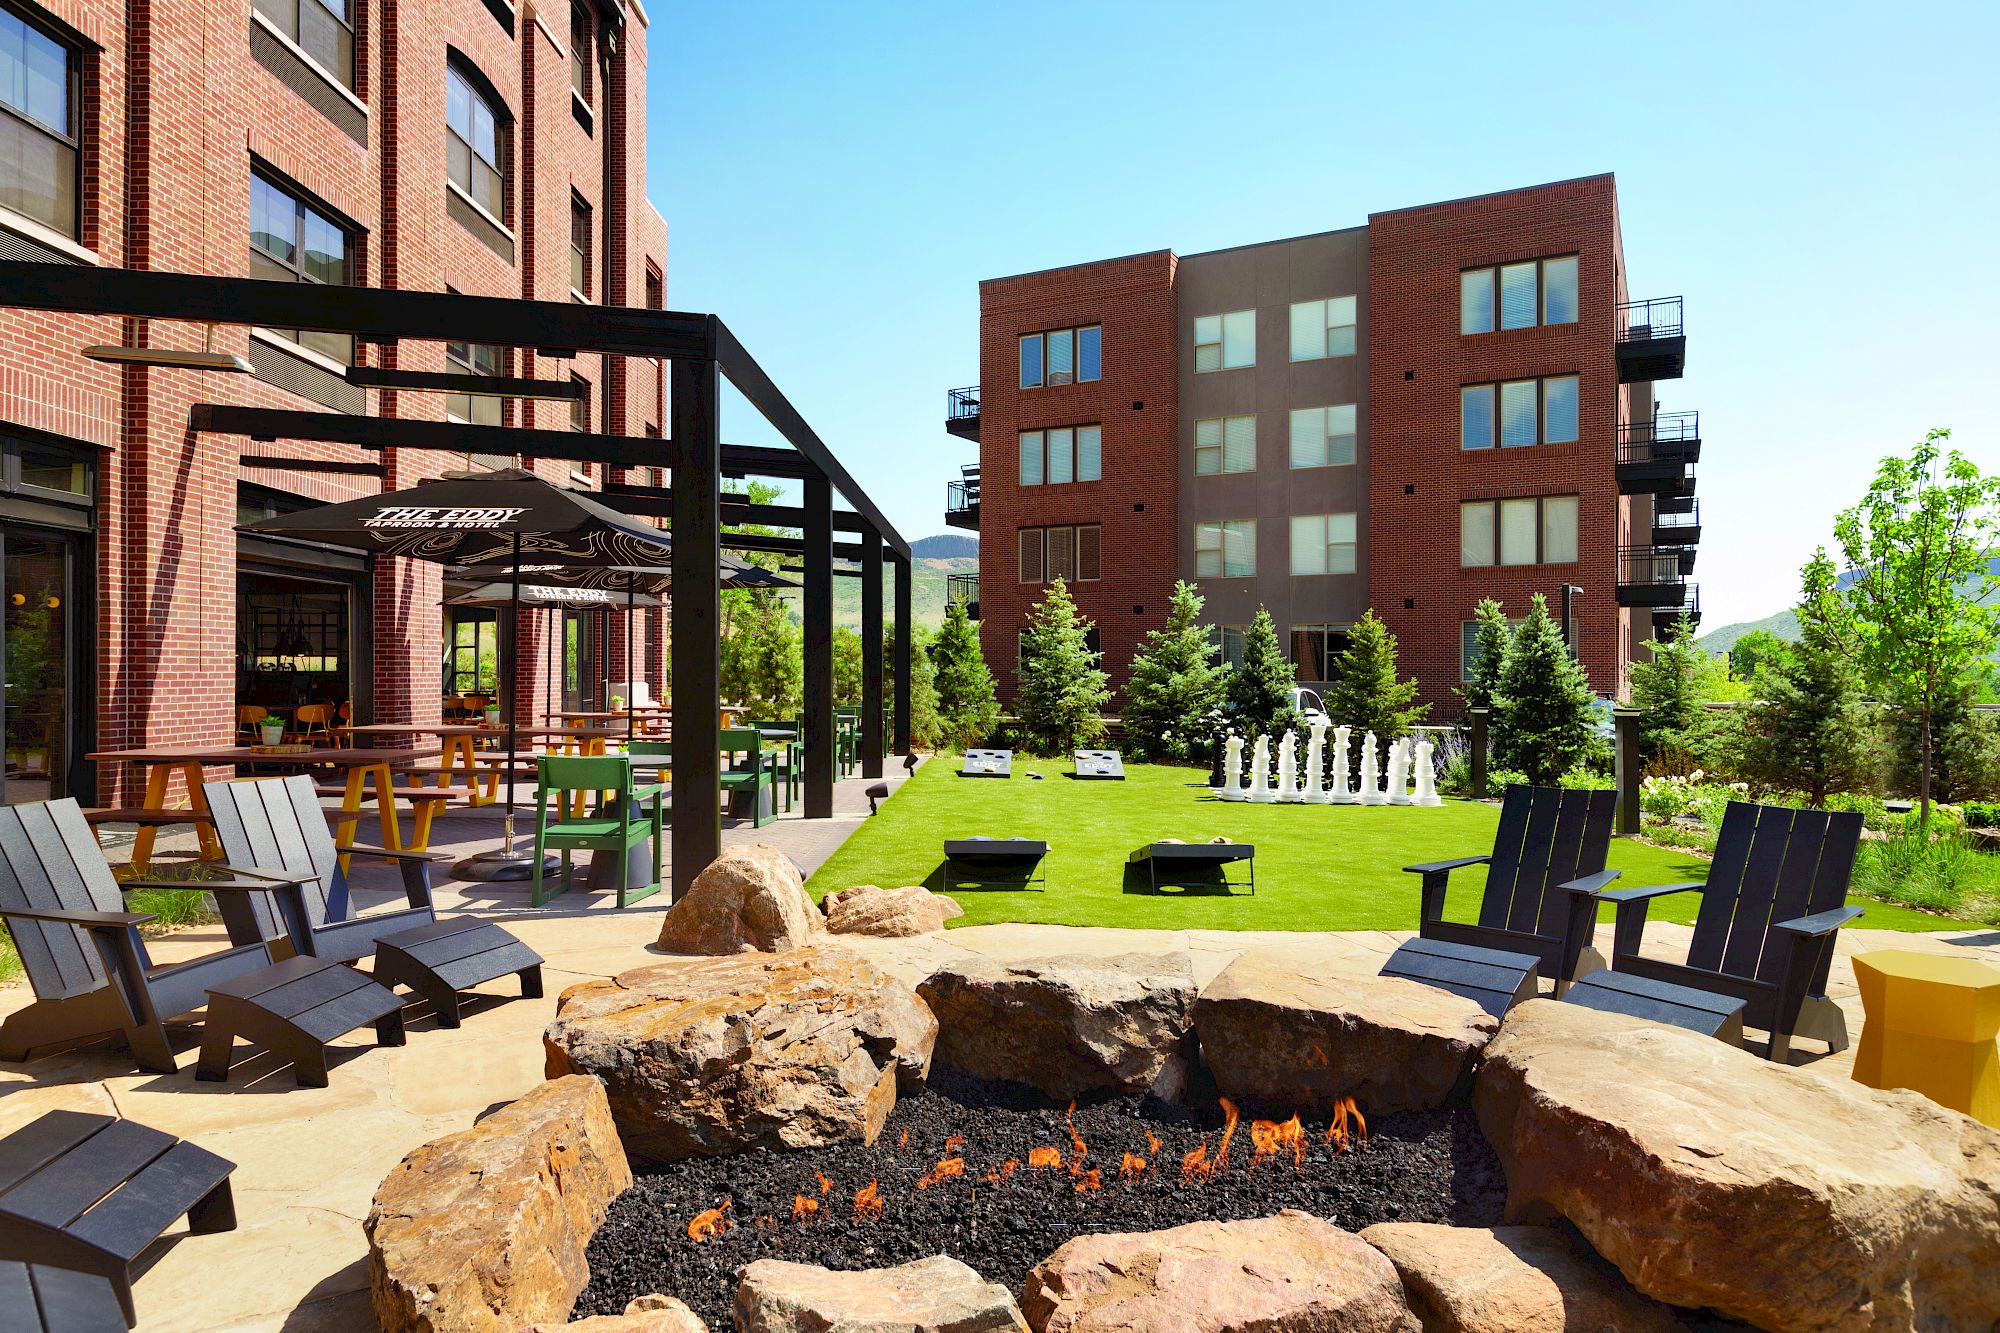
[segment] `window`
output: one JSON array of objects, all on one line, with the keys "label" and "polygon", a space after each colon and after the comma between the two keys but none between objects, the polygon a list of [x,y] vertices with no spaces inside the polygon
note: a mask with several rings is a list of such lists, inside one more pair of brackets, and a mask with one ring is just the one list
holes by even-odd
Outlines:
[{"label": "window", "polygon": [[1101,480],[1101,426],[1090,425],[1023,432],[1019,436],[1019,484],[1024,486]]},{"label": "window", "polygon": [[646,266],[644,285],[644,293],[646,309],[664,309],[664,279],[658,268],[649,261]]},{"label": "window", "polygon": [[1253,366],[1256,359],[1254,309],[1224,314],[1197,317],[1194,324],[1195,368],[1197,373]]},{"label": "window", "polygon": [[1290,465],[1293,469],[1353,465],[1356,461],[1356,405],[1349,404],[1318,408],[1294,409],[1290,416]]},{"label": "window", "polygon": [[1197,577],[1253,577],[1256,573],[1256,520],[1235,520],[1199,523],[1195,528],[1195,570]]},{"label": "window", "polygon": [[1068,582],[1097,581],[1101,575],[1101,530],[1098,524],[1020,529],[1018,535],[1018,561],[1019,581],[1024,584],[1037,584],[1062,579]]},{"label": "window", "polygon": [[1075,431],[1071,428],[1055,428],[1046,431],[1047,449],[1046,479],[1049,484],[1064,484],[1075,480]]},{"label": "window", "polygon": [[1464,386],[1461,390],[1461,446],[1463,450],[1477,450],[1494,448],[1495,442],[1495,387],[1489,384]]},{"label": "window", "polygon": [[1468,385],[1461,388],[1461,448],[1466,450],[1491,449],[1497,440],[1501,447],[1523,447],[1543,443],[1569,443],[1578,440],[1578,376],[1561,376],[1538,380],[1509,381],[1498,385]]},{"label": "window", "polygon": [[1209,630],[1210,644],[1219,655],[1220,664],[1227,669],[1233,669],[1241,666],[1245,656],[1245,640],[1247,626],[1212,626]]},{"label": "window", "polygon": [[1327,681],[1332,679],[1338,659],[1347,649],[1351,625],[1316,624],[1293,626],[1291,633],[1291,654],[1297,678],[1309,681]]},{"label": "window", "polygon": [[1461,335],[1493,332],[1496,327],[1507,330],[1543,325],[1575,323],[1578,318],[1578,256],[1574,255],[1461,271]]},{"label": "window", "polygon": [[1250,472],[1255,469],[1255,415],[1197,420],[1195,426],[1195,471],[1197,475]]},{"label": "window", "polygon": [[1578,377],[1567,376],[1542,380],[1543,396],[1543,440],[1547,443],[1575,442],[1578,438]]},{"label": "window", "polygon": [[[499,346],[448,341],[445,346],[446,370],[450,373],[491,377],[503,374],[503,351]],[[493,396],[451,393],[445,396],[445,409],[448,420],[474,425],[497,426],[502,425],[502,399]]]},{"label": "window", "polygon": [[1074,528],[1064,526],[1047,528],[1047,578],[1051,583],[1059,579],[1066,582],[1076,582]]},{"label": "window", "polygon": [[1101,326],[1088,326],[1023,335],[1019,340],[1019,387],[1023,389],[1059,386],[1098,380],[1101,375]]},{"label": "window", "polygon": [[1352,513],[1325,515],[1296,515],[1291,518],[1291,574],[1296,575],[1350,574],[1357,571],[1357,515]]},{"label": "window", "polygon": [[1018,564],[1019,582],[1023,584],[1038,584],[1045,581],[1045,534],[1042,528],[1024,528],[1019,531]]},{"label": "window", "polygon": [[1535,380],[1505,382],[1499,386],[1500,408],[1500,438],[1502,447],[1519,447],[1535,445],[1539,436],[1538,390]]},{"label": "window", "polygon": [[347,0],[253,0],[255,10],[339,83],[352,91],[355,86],[353,16]]},{"label": "window", "polygon": [[448,135],[447,139],[448,179],[496,220],[505,220],[505,175],[502,152],[504,117],[459,69],[448,64],[446,70]]},{"label": "window", "polygon": [[573,3],[570,36],[570,56],[573,94],[587,105],[591,103],[591,53],[594,46],[591,17],[582,3]]},{"label": "window", "polygon": [[1077,450],[1076,476],[1078,481],[1096,481],[1101,479],[1102,429],[1098,426],[1082,426],[1076,430]]},{"label": "window", "polygon": [[1514,498],[1468,502],[1461,505],[1461,566],[1465,568],[1570,563],[1577,561],[1579,497],[1573,496]]},{"label": "window", "polygon": [[0,6],[0,205],[73,239],[79,236],[80,137],[78,123],[79,52],[9,9]]},{"label": "window", "polygon": [[1356,348],[1356,298],[1351,295],[1323,300],[1292,304],[1291,309],[1291,335],[1290,358],[1294,362],[1332,357],[1355,355]]},{"label": "window", "polygon": [[[353,275],[353,237],[341,224],[260,174],[252,174],[250,202],[249,275],[254,278],[349,286]],[[315,352],[346,364],[352,360],[351,335],[281,329],[273,331]]]},{"label": "window", "polygon": [[1019,484],[1023,486],[1041,485],[1045,479],[1045,435],[1042,431],[1022,432],[1019,436]]},{"label": "window", "polygon": [[573,373],[569,379],[577,394],[570,401],[570,430],[579,433],[586,433],[589,429],[588,392],[588,382]]},{"label": "window", "polygon": [[588,301],[590,297],[591,265],[591,208],[582,199],[573,195],[571,214],[571,255],[570,264],[572,293],[578,299]]}]

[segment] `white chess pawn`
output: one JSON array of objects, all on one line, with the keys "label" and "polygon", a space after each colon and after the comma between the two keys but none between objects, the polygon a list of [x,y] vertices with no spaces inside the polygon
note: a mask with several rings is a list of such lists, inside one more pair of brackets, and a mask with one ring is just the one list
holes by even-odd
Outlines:
[{"label": "white chess pawn", "polygon": [[1435,790],[1435,766],[1433,758],[1433,744],[1427,735],[1417,741],[1415,748],[1415,764],[1416,792],[1411,802],[1418,806],[1441,806],[1441,800]]},{"label": "white chess pawn", "polygon": [[1390,804],[1409,805],[1408,786],[1408,775],[1410,763],[1410,741],[1406,737],[1397,739],[1392,746],[1388,766],[1389,781],[1387,797]]},{"label": "white chess pawn", "polygon": [[1347,804],[1354,803],[1357,799],[1348,782],[1351,728],[1345,724],[1335,727],[1335,751],[1332,769],[1332,785],[1328,797],[1330,803]]},{"label": "white chess pawn", "polygon": [[1360,789],[1359,800],[1363,805],[1379,805],[1385,803],[1385,796],[1381,784],[1381,776],[1378,763],[1378,740],[1371,728],[1365,735],[1361,752]]},{"label": "white chess pawn", "polygon": [[1297,768],[1296,735],[1289,728],[1278,745],[1278,775],[1275,798],[1279,803],[1294,803],[1298,797],[1296,781]]},{"label": "white chess pawn", "polygon": [[1268,736],[1260,735],[1256,738],[1251,773],[1250,801],[1263,803],[1271,801],[1272,795],[1269,785],[1270,751]]},{"label": "white chess pawn", "polygon": [[1241,782],[1241,771],[1243,739],[1232,731],[1225,740],[1224,781],[1219,793],[1220,799],[1231,801],[1243,801],[1245,797]]},{"label": "white chess pawn", "polygon": [[1311,724],[1308,745],[1303,800],[1310,803],[1325,803],[1328,798],[1322,784],[1323,769],[1325,724],[1317,721]]}]

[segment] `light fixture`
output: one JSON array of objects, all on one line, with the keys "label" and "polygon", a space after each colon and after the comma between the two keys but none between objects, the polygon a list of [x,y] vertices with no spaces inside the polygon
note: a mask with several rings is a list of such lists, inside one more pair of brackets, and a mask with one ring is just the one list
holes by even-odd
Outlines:
[{"label": "light fixture", "polygon": [[248,359],[239,354],[213,351],[214,324],[207,327],[205,350],[194,351],[109,344],[86,346],[80,352],[85,358],[109,363],[232,373],[251,373],[253,368]]}]

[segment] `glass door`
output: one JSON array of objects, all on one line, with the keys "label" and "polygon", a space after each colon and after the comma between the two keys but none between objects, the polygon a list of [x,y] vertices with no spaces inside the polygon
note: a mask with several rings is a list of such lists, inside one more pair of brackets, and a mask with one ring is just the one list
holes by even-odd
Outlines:
[{"label": "glass door", "polygon": [[596,677],[596,651],[593,612],[586,608],[567,608],[562,613],[562,635],[563,657],[562,680],[562,707],[567,710],[586,711],[591,707],[590,700]]},{"label": "glass door", "polygon": [[0,529],[0,613],[0,665],[4,665],[4,803],[9,804],[36,802],[69,795],[74,732],[73,545],[67,537]]}]

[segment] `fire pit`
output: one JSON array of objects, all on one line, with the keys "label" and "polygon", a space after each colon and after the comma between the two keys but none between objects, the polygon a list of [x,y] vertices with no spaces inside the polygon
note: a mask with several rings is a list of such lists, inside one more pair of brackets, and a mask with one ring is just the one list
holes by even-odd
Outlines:
[{"label": "fire pit", "polygon": [[737,1269],[758,1258],[777,1258],[841,1269],[881,1268],[945,1252],[1016,1292],[1030,1268],[1077,1234],[1155,1230],[1203,1219],[1234,1220],[1302,1208],[1352,1231],[1383,1220],[1491,1225],[1500,1219],[1505,1179],[1467,1109],[1459,1107],[1363,1119],[1356,1107],[1316,1121],[1245,1106],[1239,1109],[1199,1088],[1183,1106],[1148,1097],[1063,1108],[1018,1085],[983,1082],[940,1067],[925,1094],[900,1100],[876,1144],[792,1152],[763,1151],[685,1160],[643,1171],[632,1189],[617,1199],[587,1249],[592,1278],[571,1315],[615,1314],[638,1294],[674,1292],[715,1327],[728,1327]]}]

